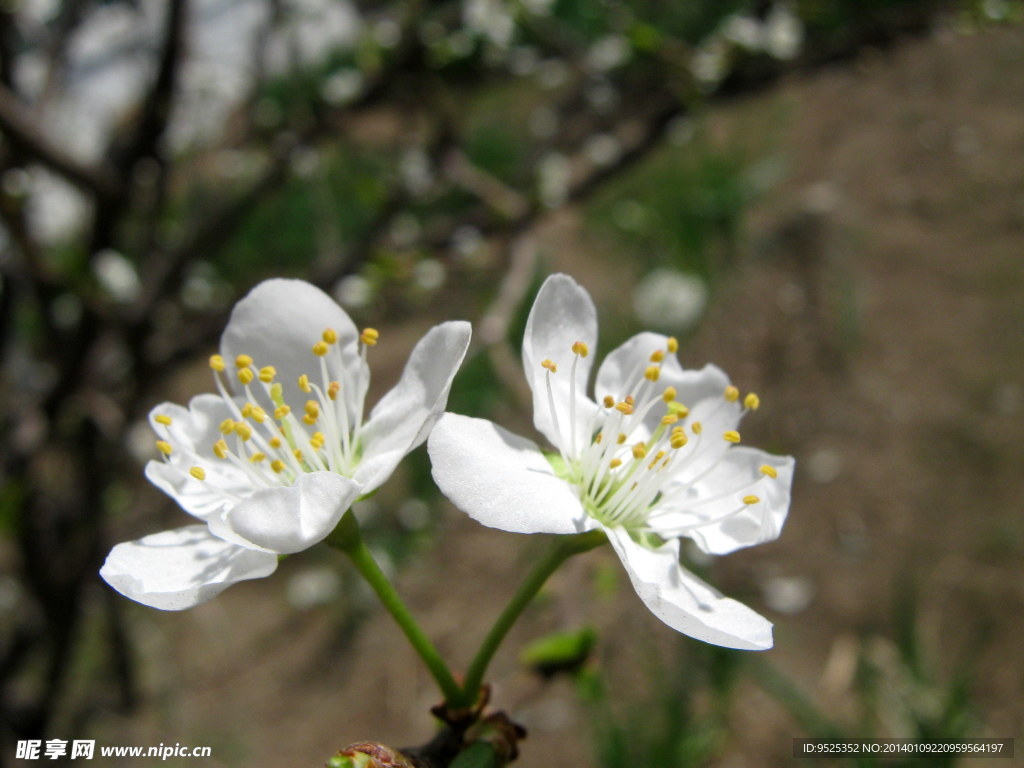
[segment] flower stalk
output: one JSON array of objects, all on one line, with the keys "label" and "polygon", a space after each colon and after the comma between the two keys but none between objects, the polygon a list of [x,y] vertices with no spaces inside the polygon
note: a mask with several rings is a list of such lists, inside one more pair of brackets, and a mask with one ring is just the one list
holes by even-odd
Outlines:
[{"label": "flower stalk", "polygon": [[434,645],[423,631],[387,577],[381,569],[364,541],[355,515],[349,510],[342,518],[339,524],[325,541],[330,545],[346,554],[359,572],[376,594],[425,664],[444,696],[446,704],[455,706],[463,699],[463,692]]},{"label": "flower stalk", "polygon": [[595,530],[584,533],[556,539],[544,557],[539,560],[521,584],[494,624],[478,650],[468,669],[462,691],[461,705],[473,706],[479,696],[488,665],[505,637],[529,603],[534,599],[551,575],[570,557],[593,549],[608,541],[603,531]]}]

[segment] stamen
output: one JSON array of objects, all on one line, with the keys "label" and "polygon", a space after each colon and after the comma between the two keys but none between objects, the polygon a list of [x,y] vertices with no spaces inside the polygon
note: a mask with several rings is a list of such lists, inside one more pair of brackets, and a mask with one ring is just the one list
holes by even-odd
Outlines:
[{"label": "stamen", "polygon": [[220,459],[226,459],[228,454],[228,445],[222,438],[214,444],[213,449],[215,455]]},{"label": "stamen", "polygon": [[778,477],[777,470],[773,467],[769,465],[762,465],[759,470],[762,475],[769,477],[774,479]]},{"label": "stamen", "polygon": [[244,385],[250,384],[256,376],[250,368],[243,368],[237,371],[237,375],[240,382]]},{"label": "stamen", "polygon": [[610,395],[606,395],[603,399],[603,403],[604,407],[610,409],[615,405],[615,399]]},{"label": "stamen", "polygon": [[366,346],[374,346],[377,344],[379,337],[379,332],[373,328],[365,328],[360,335],[360,341]]},{"label": "stamen", "polygon": [[557,366],[551,359],[546,359],[541,363],[541,367],[547,370],[551,373],[557,373]]},{"label": "stamen", "polygon": [[580,357],[584,358],[588,356],[589,352],[589,348],[584,342],[580,341],[575,341],[572,346],[572,352]]},{"label": "stamen", "polygon": [[250,455],[249,461],[254,464],[259,464],[266,460],[267,457],[265,453],[258,452]]},{"label": "stamen", "polygon": [[323,331],[322,338],[325,343],[332,345],[336,343],[338,338],[337,334],[335,330],[330,328],[328,328]]},{"label": "stamen", "polygon": [[276,375],[276,369],[272,366],[264,366],[259,371],[259,378],[264,383],[272,383]]},{"label": "stamen", "polygon": [[667,351],[673,354],[678,351],[678,340],[674,337],[669,337],[667,340]]},{"label": "stamen", "polygon": [[312,350],[313,354],[319,357],[325,356],[328,352],[330,348],[326,342],[322,341],[318,341],[317,343],[313,345]]},{"label": "stamen", "polygon": [[699,421],[695,422],[691,425],[691,429],[695,435],[700,435],[702,431],[702,425]]},{"label": "stamen", "polygon": [[662,395],[662,399],[668,404],[672,403],[675,399],[677,395],[677,391],[674,387],[668,386],[664,391]]},{"label": "stamen", "polygon": [[330,400],[336,400],[338,394],[341,388],[340,382],[335,381],[331,381],[328,387],[327,395]]},{"label": "stamen", "polygon": [[274,416],[276,420],[282,421],[290,414],[291,410],[290,406],[286,404],[277,407],[274,412]]},{"label": "stamen", "polygon": [[760,407],[760,399],[758,395],[752,392],[744,398],[744,405],[748,410],[755,411]]},{"label": "stamen", "polygon": [[615,469],[622,465],[622,460],[618,458],[613,458],[609,463],[610,468]]},{"label": "stamen", "polygon": [[189,472],[192,477],[200,481],[204,481],[206,478],[206,473],[204,469],[198,466],[194,466],[190,468]]},{"label": "stamen", "polygon": [[273,461],[270,466],[273,472],[279,474],[284,471],[286,467],[285,463],[279,459]]},{"label": "stamen", "polygon": [[211,369],[218,372],[223,372],[226,368],[226,364],[223,357],[216,353],[209,358],[209,364]]},{"label": "stamen", "polygon": [[302,374],[298,380],[298,385],[301,390],[305,393],[311,392],[311,388],[308,375]]},{"label": "stamen", "polygon": [[662,350],[655,350],[650,357],[650,362],[655,363],[661,363],[664,359],[666,353]]},{"label": "stamen", "polygon": [[253,358],[246,354],[240,354],[236,356],[235,361],[236,366],[240,369],[245,368],[252,366],[253,362]]},{"label": "stamen", "polygon": [[271,447],[277,449],[281,447],[282,441],[280,437],[275,436],[270,439],[268,443]]},{"label": "stamen", "polygon": [[755,495],[748,495],[744,496],[742,500],[744,504],[749,505],[756,504],[760,502],[760,498]]},{"label": "stamen", "polygon": [[616,441],[618,445],[624,444],[628,436],[624,433],[620,433],[617,437],[617,441]]},{"label": "stamen", "polygon": [[632,453],[635,459],[639,460],[644,458],[647,454],[647,450],[644,443],[636,443],[632,448]]},{"label": "stamen", "polygon": [[730,430],[723,433],[723,438],[728,442],[735,444],[741,443],[741,436],[739,432],[734,430]]},{"label": "stamen", "polygon": [[240,421],[235,423],[234,428],[234,432],[240,437],[243,442],[246,442],[252,438],[253,432],[252,427],[245,422]]},{"label": "stamen", "polygon": [[653,365],[649,366],[645,369],[644,378],[649,381],[654,382],[658,380],[660,376],[660,368]]},{"label": "stamen", "polygon": [[738,402],[740,395],[739,389],[737,387],[730,385],[725,388],[724,393],[724,397],[726,401],[731,402]]},{"label": "stamen", "polygon": [[173,452],[173,448],[169,442],[161,440],[157,440],[156,443],[156,447],[160,452],[166,456],[170,456]]},{"label": "stamen", "polygon": [[624,415],[629,415],[633,413],[633,405],[629,403],[624,401],[616,404],[614,408]]}]

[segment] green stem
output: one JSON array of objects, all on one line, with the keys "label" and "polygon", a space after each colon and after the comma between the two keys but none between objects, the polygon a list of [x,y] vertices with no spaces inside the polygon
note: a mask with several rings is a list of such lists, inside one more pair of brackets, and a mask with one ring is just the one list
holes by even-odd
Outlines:
[{"label": "green stem", "polygon": [[356,568],[373,590],[405,635],[414,649],[424,662],[443,694],[447,704],[452,705],[461,700],[462,692],[449,669],[434,645],[420,627],[387,577],[380,568],[361,536],[358,522],[350,510],[344,516],[335,530],[325,541],[349,556]]},{"label": "green stem", "polygon": [[538,593],[551,575],[571,556],[593,549],[606,541],[604,531],[597,530],[571,536],[559,536],[543,558],[536,563],[492,627],[471,663],[467,673],[462,691],[461,702],[462,706],[473,706],[477,701],[487,668],[495,653],[509,631],[526,607]]}]

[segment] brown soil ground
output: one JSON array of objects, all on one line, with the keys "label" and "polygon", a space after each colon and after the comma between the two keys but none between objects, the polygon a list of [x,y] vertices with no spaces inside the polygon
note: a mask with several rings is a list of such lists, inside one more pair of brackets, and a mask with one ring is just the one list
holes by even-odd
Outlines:
[{"label": "brown soil ground", "polygon": [[[1020,640],[1024,607],[1024,440],[1024,29],[1007,28],[970,36],[947,31],[731,107],[712,119],[723,132],[771,121],[790,174],[753,212],[744,259],[714,299],[709,318],[681,356],[686,366],[715,360],[743,387],[759,391],[765,406],[743,426],[745,441],[798,456],[798,474],[790,517],[780,541],[724,558],[715,565],[715,582],[776,621],[776,647],[766,657],[836,719],[850,718],[855,661],[862,649],[886,659],[900,584],[911,583],[918,597],[918,627],[928,663],[940,680],[970,661],[981,737],[1024,735],[1024,657]],[[427,711],[437,694],[387,617],[373,612],[339,657],[337,617],[324,609],[296,612],[284,599],[289,578],[309,566],[287,561],[277,577],[238,587],[199,609],[179,615],[132,609],[148,702],[131,720],[106,717],[92,730],[104,744],[193,743],[214,746],[206,766],[318,766],[344,743],[373,739],[400,745],[425,741],[432,731]],[[544,690],[517,665],[516,649],[540,632],[590,621],[603,630],[604,655],[623,677],[643,643],[669,634],[624,587],[613,601],[581,600],[594,569],[615,562],[611,551],[598,551],[574,562],[552,581],[549,598],[518,627],[491,669],[497,703],[531,728],[518,766],[594,765],[588,736],[571,687],[559,682]],[[400,571],[399,586],[445,655],[457,665],[467,663],[476,641],[513,587],[537,541],[486,530],[450,509],[435,546]],[[789,765],[790,739],[803,733],[778,702],[744,681],[734,705],[732,742],[717,766]],[[569,219],[549,229],[550,269],[573,272],[601,301],[617,301],[616,287],[589,256],[595,248]],[[797,585],[811,601],[785,616],[758,587],[767,583]]]}]

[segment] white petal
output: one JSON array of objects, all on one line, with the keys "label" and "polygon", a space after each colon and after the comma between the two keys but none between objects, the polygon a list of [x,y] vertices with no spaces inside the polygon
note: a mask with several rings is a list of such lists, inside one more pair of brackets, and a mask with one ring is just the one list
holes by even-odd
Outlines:
[{"label": "white petal", "polygon": [[745,650],[762,650],[772,647],[772,625],[766,619],[737,601],[723,596],[678,564],[679,541],[675,538],[656,550],[651,550],[633,541],[625,529],[607,529],[607,534],[620,558],[639,597],[655,615],[670,627],[693,638],[717,645]]},{"label": "white petal", "polygon": [[[569,422],[572,366],[575,356],[571,348],[576,341],[583,341],[588,347],[591,355],[579,359],[576,366],[576,436],[580,447],[589,441],[588,424],[597,407],[586,394],[589,375],[597,344],[597,316],[595,307],[587,292],[567,275],[557,274],[549,277],[539,290],[526,324],[522,351],[523,365],[533,396],[535,426],[554,445],[574,454],[569,445],[570,427]],[[547,359],[553,361],[559,369],[550,378],[559,427],[555,427],[549,402],[547,383],[549,374],[540,364]]]},{"label": "white petal", "polygon": [[197,605],[208,600],[239,581],[265,577],[274,572],[277,566],[277,555],[250,550],[221,540],[211,535],[205,526],[194,525],[147,536],[136,541],[119,544],[112,549],[100,571],[100,576],[111,586],[123,595],[143,604],[164,610],[180,610]]},{"label": "white petal", "polygon": [[330,328],[337,332],[341,361],[334,352],[326,357],[332,379],[347,381],[340,373],[341,367],[350,370],[348,380],[353,379],[354,372],[362,366],[357,350],[358,333],[352,321],[342,308],[320,289],[302,280],[274,279],[260,283],[235,305],[221,339],[221,351],[228,365],[229,378],[234,384],[234,360],[238,354],[247,354],[253,358],[256,367],[273,366],[277,369],[277,381],[282,382],[285,401],[295,406],[309,398],[296,385],[299,375],[308,374],[314,381],[320,381],[320,363],[312,351],[313,345],[321,340],[323,331]]},{"label": "white petal", "polygon": [[[772,455],[758,449],[733,446],[717,466],[693,487],[677,491],[670,486],[665,493],[665,502],[654,511],[650,519],[651,527],[667,536],[687,535],[705,552],[720,555],[742,548],[773,540],[779,536],[788,512],[791,486],[795,463],[793,457]],[[776,479],[763,475],[759,469],[765,465],[773,467],[777,474]],[[753,495],[761,499],[757,504],[743,504],[743,496]]]},{"label": "white petal", "polygon": [[464,357],[470,341],[471,327],[467,322],[453,321],[440,324],[429,331],[414,348],[397,385],[381,399],[374,409],[362,432],[364,452],[354,477],[361,485],[365,494],[380,486],[390,475],[403,457],[422,443],[445,407],[453,379]]},{"label": "white petal", "polygon": [[593,529],[596,525],[587,515],[569,484],[555,476],[552,467],[532,441],[515,435],[488,421],[447,413],[439,420],[428,440],[433,476],[440,489],[457,507],[485,525],[512,532],[573,534]]},{"label": "white petal", "polygon": [[324,539],[335,527],[342,516],[361,493],[361,487],[352,480],[336,473],[324,471],[303,474],[293,486],[260,490],[221,514],[210,518],[208,523],[212,532],[223,539],[254,549],[281,554],[290,554],[304,550]]},{"label": "white petal", "polygon": [[[184,510],[203,520],[220,510],[225,500],[225,493],[236,496],[249,494],[250,484],[244,473],[226,462],[215,458],[212,448],[214,443],[222,437],[218,427],[221,421],[232,416],[232,412],[222,398],[216,395],[206,394],[192,398],[187,409],[172,403],[162,403],[150,412],[150,422],[157,434],[171,443],[174,450],[165,461],[150,461],[145,468],[146,477],[156,486],[173,498]],[[206,480],[201,482],[190,476],[190,468],[199,465],[206,473]],[[171,425],[163,425],[156,421],[157,415],[170,417]]]}]

